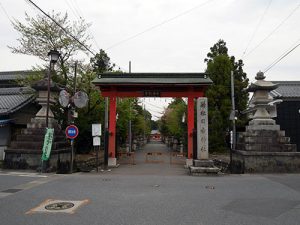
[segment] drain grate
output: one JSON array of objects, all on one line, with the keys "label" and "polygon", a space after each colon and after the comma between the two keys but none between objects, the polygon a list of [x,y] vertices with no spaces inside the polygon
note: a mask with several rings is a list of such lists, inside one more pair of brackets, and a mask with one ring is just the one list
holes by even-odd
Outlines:
[{"label": "drain grate", "polygon": [[45,209],[50,210],[64,210],[69,209],[75,206],[74,205],[74,204],[70,202],[59,202],[55,203],[49,204],[45,206]]},{"label": "drain grate", "polygon": [[20,191],[24,189],[8,189],[0,192],[7,193],[15,193]]}]

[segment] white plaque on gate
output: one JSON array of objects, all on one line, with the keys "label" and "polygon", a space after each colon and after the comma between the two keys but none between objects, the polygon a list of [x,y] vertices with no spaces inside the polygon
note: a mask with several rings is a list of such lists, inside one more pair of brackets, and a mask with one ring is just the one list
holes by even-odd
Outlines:
[{"label": "white plaque on gate", "polygon": [[208,102],[206,97],[202,97],[197,99],[197,158],[200,159],[208,159]]}]

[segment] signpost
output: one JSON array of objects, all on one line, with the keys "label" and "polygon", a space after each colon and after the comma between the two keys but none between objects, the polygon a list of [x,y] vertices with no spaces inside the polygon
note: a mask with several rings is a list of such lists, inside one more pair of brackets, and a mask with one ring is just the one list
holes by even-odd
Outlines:
[{"label": "signpost", "polygon": [[74,125],[70,125],[66,128],[65,132],[66,136],[71,140],[71,160],[70,173],[74,172],[73,171],[74,152],[74,148],[73,143],[74,139],[78,136],[79,132],[78,128],[76,128],[78,127]]},{"label": "signpost", "polygon": [[79,132],[78,128],[74,125],[69,125],[66,129],[65,133],[66,133],[67,138],[71,139],[71,140],[76,138],[78,136]]},{"label": "signpost", "polygon": [[100,138],[101,134],[101,124],[92,124],[92,128],[93,144],[94,148],[98,148],[96,150],[96,169],[98,173],[98,164],[99,166],[98,158],[99,158],[98,154],[100,147],[101,142]]}]

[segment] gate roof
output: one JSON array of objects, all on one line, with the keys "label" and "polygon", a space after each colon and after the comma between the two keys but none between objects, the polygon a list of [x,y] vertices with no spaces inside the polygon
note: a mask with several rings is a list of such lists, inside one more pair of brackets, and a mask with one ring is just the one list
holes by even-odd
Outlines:
[{"label": "gate roof", "polygon": [[212,80],[208,76],[208,74],[204,73],[104,73],[99,75],[91,82],[95,85],[99,87],[102,93],[102,96],[110,96],[133,97],[174,97],[179,96],[184,97],[188,95],[190,96],[192,95],[196,96],[203,95],[204,90],[207,86],[212,84]]},{"label": "gate roof", "polygon": [[147,85],[156,84],[168,84],[199,85],[208,85],[213,83],[206,73],[104,73],[97,76],[97,77],[93,82],[95,85],[100,86],[110,84],[115,84],[119,85],[126,84],[143,84],[143,86]]}]

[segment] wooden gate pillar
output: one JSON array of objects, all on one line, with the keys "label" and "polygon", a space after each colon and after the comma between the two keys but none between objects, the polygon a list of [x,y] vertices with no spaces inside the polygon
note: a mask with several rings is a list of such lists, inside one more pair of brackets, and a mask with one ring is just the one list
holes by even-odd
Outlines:
[{"label": "wooden gate pillar", "polygon": [[110,102],[109,121],[109,152],[108,150],[109,156],[109,164],[114,164],[114,163],[116,156],[115,154],[116,150],[115,142],[116,138],[116,98],[117,97],[113,96],[111,97],[110,98]]},{"label": "wooden gate pillar", "polygon": [[188,159],[193,159],[193,138],[194,120],[194,97],[188,97],[188,119],[187,124],[188,142]]}]

